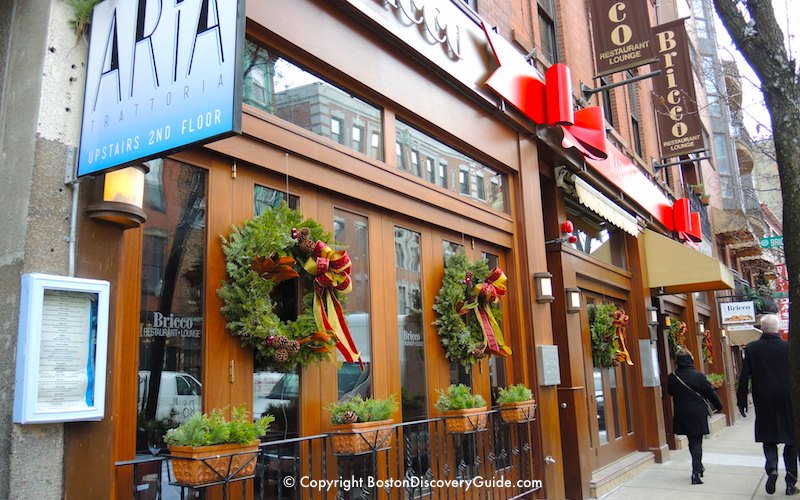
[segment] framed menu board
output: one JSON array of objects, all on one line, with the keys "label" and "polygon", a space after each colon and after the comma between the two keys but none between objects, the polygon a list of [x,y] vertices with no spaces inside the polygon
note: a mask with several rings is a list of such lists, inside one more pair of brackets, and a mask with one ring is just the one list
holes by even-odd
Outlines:
[{"label": "framed menu board", "polygon": [[22,275],[22,280],[13,421],[22,424],[79,421],[99,421],[104,415],[109,299],[109,283],[105,281],[33,273]]}]

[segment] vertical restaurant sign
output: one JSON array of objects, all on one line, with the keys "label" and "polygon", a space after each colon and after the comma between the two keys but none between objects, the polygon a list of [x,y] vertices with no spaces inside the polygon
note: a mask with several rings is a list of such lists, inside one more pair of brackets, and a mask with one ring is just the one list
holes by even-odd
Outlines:
[{"label": "vertical restaurant sign", "polygon": [[775,292],[789,292],[789,286],[787,270],[786,264],[776,264],[775,267],[776,274],[775,283]]},{"label": "vertical restaurant sign", "polygon": [[595,48],[595,56],[597,76],[601,76],[648,64],[656,61],[652,46],[647,0],[592,0],[592,29]]},{"label": "vertical restaurant sign", "polygon": [[660,26],[653,28],[653,41],[662,73],[654,78],[654,106],[656,111],[659,134],[659,145],[662,158],[668,158],[704,150],[701,122],[697,104],[687,36],[683,18]]},{"label": "vertical restaurant sign", "polygon": [[87,68],[78,169],[78,176],[95,174],[134,162],[147,160],[201,142],[207,142],[241,131],[241,63],[244,41],[244,0],[104,0],[95,7],[92,20]]}]

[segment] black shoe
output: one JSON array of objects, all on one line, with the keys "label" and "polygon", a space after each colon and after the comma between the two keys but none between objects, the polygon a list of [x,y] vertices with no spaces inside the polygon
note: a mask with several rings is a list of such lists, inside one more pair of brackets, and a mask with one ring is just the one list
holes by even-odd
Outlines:
[{"label": "black shoe", "polygon": [[797,495],[800,491],[796,486],[792,484],[793,485],[787,485],[786,488],[786,495],[791,496]]},{"label": "black shoe", "polygon": [[703,482],[700,478],[700,473],[694,472],[696,473],[692,473],[691,480],[691,484],[703,484]]},{"label": "black shoe", "polygon": [[768,494],[774,494],[776,488],[776,484],[778,476],[777,470],[770,470],[768,473],[768,478],[766,484],[765,489]]}]

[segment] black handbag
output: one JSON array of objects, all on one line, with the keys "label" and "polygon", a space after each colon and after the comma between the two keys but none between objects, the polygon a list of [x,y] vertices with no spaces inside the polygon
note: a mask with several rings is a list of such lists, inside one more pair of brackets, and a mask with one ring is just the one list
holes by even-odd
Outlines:
[{"label": "black handbag", "polygon": [[675,373],[676,378],[687,388],[698,396],[705,404],[707,409],[708,417],[713,416],[716,412],[716,408],[705,398],[696,391],[690,387]]}]

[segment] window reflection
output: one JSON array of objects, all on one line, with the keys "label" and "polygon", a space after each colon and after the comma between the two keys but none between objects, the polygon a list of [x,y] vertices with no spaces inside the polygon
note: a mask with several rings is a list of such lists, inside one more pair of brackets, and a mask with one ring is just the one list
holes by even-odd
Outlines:
[{"label": "window reflection", "polygon": [[[298,411],[301,383],[298,371],[286,372],[278,372],[270,370],[265,362],[256,357],[254,362],[253,385],[253,419],[270,413],[276,419],[267,432],[267,440],[287,439],[299,436],[299,415]],[[275,312],[281,320],[288,321],[297,319],[299,288],[297,279],[283,281],[275,286],[273,297],[275,304]],[[282,202],[286,201],[291,209],[298,209],[299,197],[280,191],[265,186],[255,185],[253,194],[254,206],[254,216],[276,207]]]},{"label": "window reflection", "polygon": [[[357,395],[365,398],[371,396],[371,348],[370,303],[368,230],[368,218],[336,207],[334,214],[334,240],[346,248],[352,263],[352,291],[347,295],[346,320],[353,339],[360,353],[364,366],[363,372],[358,363],[342,363],[338,371],[338,396],[340,400]],[[341,363],[345,359],[337,350],[337,358]]]},{"label": "window reflection", "polygon": [[[472,388],[472,380],[470,375],[466,370],[464,366],[457,362],[450,362],[450,384],[464,384]],[[463,244],[454,243],[443,239],[443,246],[444,264],[446,265],[447,260],[451,257],[459,253],[464,253],[464,248]]]},{"label": "window reflection", "polygon": [[[505,189],[506,180],[505,176],[461,153],[432,137],[400,121],[396,121],[396,152],[398,169],[405,171],[436,184],[441,187],[458,193],[501,212],[508,212]],[[438,171],[433,171],[434,165],[438,165]],[[448,169],[448,165],[453,165],[453,169]]]},{"label": "window reflection", "polygon": [[[377,160],[383,159],[380,141],[382,134],[381,110],[308,72],[271,51],[247,40],[244,59],[243,102],[261,110],[279,117],[314,133],[367,155]],[[372,137],[371,147],[366,152],[363,143],[366,136]]]},{"label": "window reflection", "polygon": [[567,213],[575,228],[574,234],[577,238],[576,242],[571,244],[572,248],[607,263],[627,270],[627,265],[625,253],[625,233],[620,229],[614,226],[601,217],[580,206],[575,202],[568,202],[567,207]]},{"label": "window reflection", "polygon": [[427,418],[427,401],[424,338],[424,329],[422,319],[422,275],[420,250],[421,234],[396,226],[395,231],[397,297],[398,317],[398,331],[400,355],[402,412],[404,422]]},{"label": "window reflection", "polygon": [[206,171],[171,160],[155,160],[148,176],[154,177],[146,184],[159,187],[145,190],[145,210],[149,219],[143,226],[142,270],[138,380],[137,453],[148,453],[148,441],[162,438],[166,430],[188,420],[191,415],[202,410],[202,339],[204,334],[203,299],[205,272],[206,222]]}]

